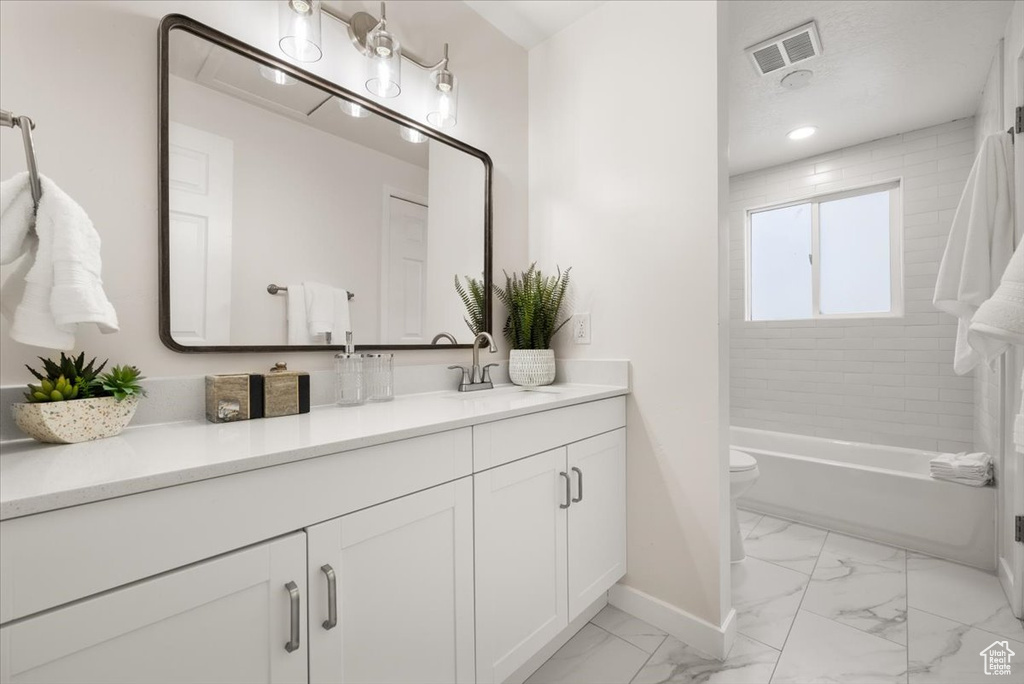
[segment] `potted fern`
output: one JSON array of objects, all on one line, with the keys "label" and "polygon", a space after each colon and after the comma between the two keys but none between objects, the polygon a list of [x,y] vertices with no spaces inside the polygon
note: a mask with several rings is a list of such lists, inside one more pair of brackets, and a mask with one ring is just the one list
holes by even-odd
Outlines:
[{"label": "potted fern", "polygon": [[95,357],[86,364],[84,352],[77,357],[69,357],[62,353],[58,361],[42,358],[42,371],[26,366],[39,383],[28,383],[24,403],[15,404],[12,409],[14,418],[19,428],[38,441],[50,443],[75,443],[113,436],[123,431],[134,415],[140,397],[146,394],[138,382],[143,379],[138,369],[132,366],[115,366],[105,374],[106,360],[97,367]]},{"label": "potted fern", "polygon": [[464,321],[474,337],[481,332],[486,330],[484,317],[486,289],[482,279],[478,279],[464,275],[465,285],[461,282],[456,274],[455,279],[455,288],[466,309],[466,314]]},{"label": "potted fern", "polygon": [[563,272],[559,269],[556,276],[545,276],[533,263],[525,273],[510,275],[506,273],[506,288],[493,287],[496,295],[506,305],[508,316],[503,331],[511,347],[509,365],[509,375],[513,383],[523,386],[551,385],[555,378],[555,361],[551,343],[553,337],[569,319],[562,317],[562,307],[566,296],[571,268]]}]

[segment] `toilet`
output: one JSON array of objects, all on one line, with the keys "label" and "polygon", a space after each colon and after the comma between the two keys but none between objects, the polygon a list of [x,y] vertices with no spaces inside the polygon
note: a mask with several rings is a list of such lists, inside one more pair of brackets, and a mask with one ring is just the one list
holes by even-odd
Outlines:
[{"label": "toilet", "polygon": [[731,562],[741,561],[746,558],[739,526],[736,503],[738,498],[748,491],[760,476],[756,460],[750,454],[730,448],[730,505],[731,527]]}]

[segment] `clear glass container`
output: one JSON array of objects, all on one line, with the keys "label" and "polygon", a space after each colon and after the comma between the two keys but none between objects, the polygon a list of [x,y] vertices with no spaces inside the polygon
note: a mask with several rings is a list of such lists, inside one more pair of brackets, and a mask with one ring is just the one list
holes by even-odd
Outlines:
[{"label": "clear glass container", "polygon": [[364,359],[362,354],[354,353],[339,353],[334,356],[335,380],[335,403],[342,406],[351,406],[363,404],[366,398],[364,387]]},{"label": "clear glass container", "polygon": [[366,400],[376,402],[391,401],[394,397],[393,366],[393,354],[389,353],[364,354],[363,367],[363,377]]}]

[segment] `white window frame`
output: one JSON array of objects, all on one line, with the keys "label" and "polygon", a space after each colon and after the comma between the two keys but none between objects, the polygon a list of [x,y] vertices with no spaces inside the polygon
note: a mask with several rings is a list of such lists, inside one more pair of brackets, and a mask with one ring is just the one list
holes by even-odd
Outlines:
[{"label": "white window frame", "polygon": [[[902,177],[852,186],[837,191],[804,195],[783,201],[747,208],[745,213],[744,248],[745,321],[759,323],[783,321],[802,321],[852,319],[885,319],[900,318],[904,316],[903,244]],[[820,301],[820,234],[819,207],[820,203],[877,192],[889,189],[890,229],[890,311],[857,313],[827,314],[821,312]],[[811,221],[812,311],[810,317],[794,319],[753,319],[751,303],[751,229],[752,215],[766,211],[784,208],[802,204],[811,204]]]}]

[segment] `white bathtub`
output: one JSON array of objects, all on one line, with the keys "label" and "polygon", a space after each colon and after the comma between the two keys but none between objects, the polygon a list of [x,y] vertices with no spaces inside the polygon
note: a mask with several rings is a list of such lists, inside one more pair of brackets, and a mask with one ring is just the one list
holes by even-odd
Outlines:
[{"label": "white bathtub", "polygon": [[927,465],[934,452],[834,440],[747,428],[731,427],[731,447],[751,454],[758,462],[760,479],[739,502],[740,507],[907,548],[993,571],[995,567],[995,525],[996,491],[994,487],[972,487],[930,479]]}]

